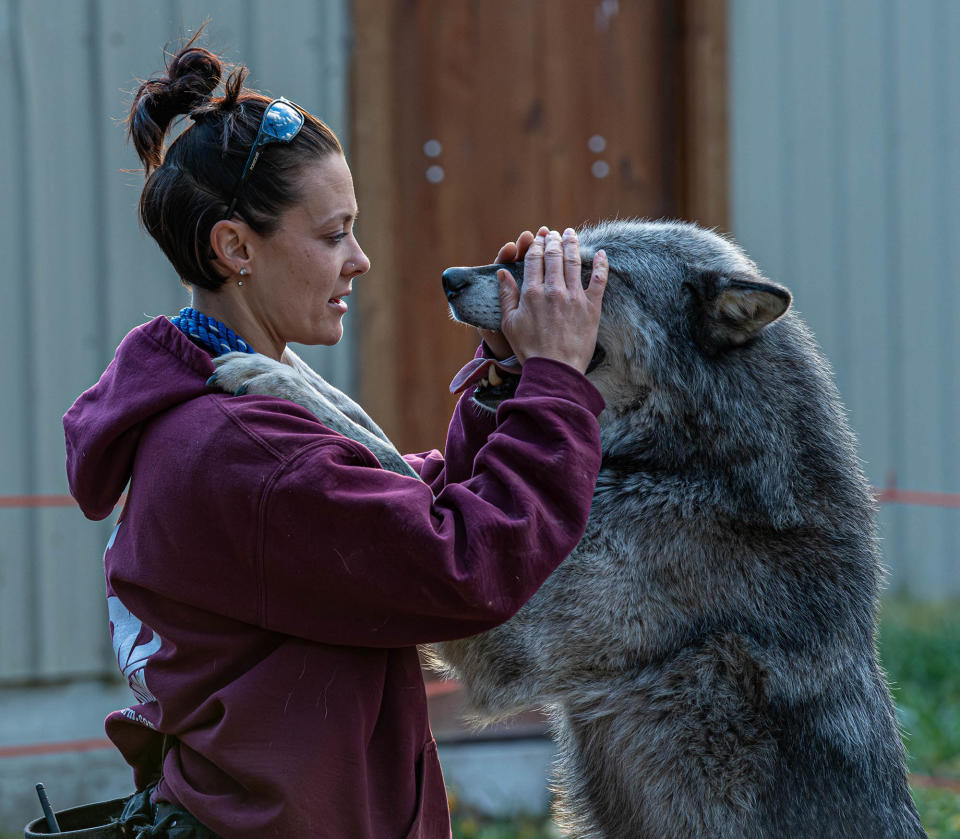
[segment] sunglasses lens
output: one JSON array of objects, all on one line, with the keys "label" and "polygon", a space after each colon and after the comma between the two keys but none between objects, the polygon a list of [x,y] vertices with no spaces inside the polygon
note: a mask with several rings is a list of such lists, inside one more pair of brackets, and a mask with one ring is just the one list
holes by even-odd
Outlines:
[{"label": "sunglasses lens", "polygon": [[257,162],[262,148],[273,143],[289,143],[295,138],[303,126],[305,121],[303,113],[289,101],[281,98],[270,103],[263,114],[256,138],[251,149],[224,219],[231,219],[241,191]]},{"label": "sunglasses lens", "polygon": [[303,114],[295,108],[282,101],[275,101],[267,110],[263,117],[261,144],[272,142],[289,142],[298,134],[304,123]]}]

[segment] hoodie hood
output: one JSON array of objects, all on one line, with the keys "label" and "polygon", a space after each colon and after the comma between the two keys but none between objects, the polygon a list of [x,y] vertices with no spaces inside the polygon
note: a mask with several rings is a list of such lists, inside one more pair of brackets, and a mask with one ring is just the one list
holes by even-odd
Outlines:
[{"label": "hoodie hood", "polygon": [[70,491],[87,518],[99,520],[109,516],[130,478],[135,454],[143,428],[157,414],[209,392],[205,382],[214,371],[210,357],[192,342],[165,317],[160,316],[132,330],[121,342],[112,361],[95,385],[81,395],[63,417],[66,445],[66,466]]}]

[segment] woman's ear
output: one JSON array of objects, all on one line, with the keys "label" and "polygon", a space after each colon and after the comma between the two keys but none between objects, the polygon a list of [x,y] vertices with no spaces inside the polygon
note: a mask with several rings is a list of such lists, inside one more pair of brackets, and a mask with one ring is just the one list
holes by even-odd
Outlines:
[{"label": "woman's ear", "polygon": [[224,273],[228,276],[240,274],[242,268],[249,268],[250,257],[248,245],[252,231],[246,223],[234,219],[218,221],[211,230],[210,237],[210,242],[214,255],[214,264],[220,273]]}]

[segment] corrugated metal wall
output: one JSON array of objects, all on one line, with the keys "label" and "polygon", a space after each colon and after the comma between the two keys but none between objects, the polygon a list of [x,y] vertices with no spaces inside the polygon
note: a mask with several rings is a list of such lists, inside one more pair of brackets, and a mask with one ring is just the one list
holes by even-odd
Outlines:
[{"label": "corrugated metal wall", "polygon": [[[944,0],[730,0],[731,207],[734,233],[770,276],[787,284],[833,363],[873,483],[882,487],[891,472],[905,489],[960,493],[960,443],[954,433],[960,400],[956,368],[960,338],[960,71],[960,3]],[[75,396],[93,382],[127,329],[158,313],[174,313],[187,299],[159,251],[136,226],[135,207],[142,181],[136,160],[119,125],[137,77],[152,74],[163,62],[161,47],[210,18],[206,44],[252,66],[252,83],[294,99],[323,116],[347,142],[348,0],[204,0],[0,0],[0,157],[1,351],[5,358],[0,405],[0,496],[65,493],[61,415]],[[110,524],[92,525],[72,508],[0,509],[0,681],[112,673],[99,562]],[[881,513],[892,588],[932,597],[959,593],[960,510],[923,506],[888,506]],[[354,390],[351,336],[358,332],[355,317],[342,346],[303,351],[330,380]]]},{"label": "corrugated metal wall", "polygon": [[[892,474],[902,489],[960,494],[960,391],[957,368],[960,352],[960,54],[960,3],[948,0],[730,0],[731,203],[733,232],[766,272],[793,289],[796,307],[812,326],[833,366],[872,481],[882,487]],[[890,589],[933,598],[960,594],[960,510],[918,505],[895,505],[882,508],[883,550],[891,570]]]},{"label": "corrugated metal wall", "polygon": [[[203,43],[252,69],[250,84],[291,98],[321,116],[347,142],[348,0],[236,0],[166,0],[0,0],[0,241],[3,260],[0,350],[4,358],[0,418],[0,495],[36,495],[66,493],[61,415],[81,391],[95,382],[125,331],[157,314],[173,314],[188,298],[154,242],[137,228],[135,210],[142,182],[139,165],[121,127],[136,81],[162,69],[164,44],[174,45],[210,17]],[[112,671],[100,561],[111,523],[91,524],[74,508],[0,509],[0,681],[85,675]],[[330,380],[352,391],[354,382],[351,323],[344,342],[336,348],[304,349],[302,354]]]}]

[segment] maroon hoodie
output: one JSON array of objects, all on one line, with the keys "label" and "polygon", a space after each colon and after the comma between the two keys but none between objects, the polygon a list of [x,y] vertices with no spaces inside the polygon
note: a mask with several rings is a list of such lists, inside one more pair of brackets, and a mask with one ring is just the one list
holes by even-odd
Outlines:
[{"label": "maroon hoodie", "polygon": [[424,482],[383,470],[370,450],[324,426],[306,410],[279,398],[211,392],[204,384],[213,371],[211,359],[162,316],[128,333],[99,382],[81,396],[64,417],[70,490],[91,520],[109,516],[129,480],[127,500],[104,556],[111,630],[119,664],[139,702],[108,717],[105,730],[133,768],[137,788],[145,786],[160,767],[163,735],[172,735],[156,797],[178,803],[226,839],[313,837],[372,839],[447,837],[450,830],[443,780],[428,720],[416,644],[472,635],[504,622],[520,608],[582,537],[600,461],[598,415],[604,403],[587,379],[566,365],[534,357],[525,364],[516,397],[502,404],[494,421],[461,399],[449,428],[445,459],[437,452],[407,457]]}]

